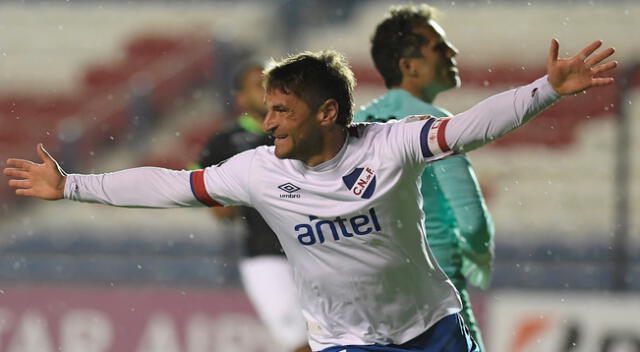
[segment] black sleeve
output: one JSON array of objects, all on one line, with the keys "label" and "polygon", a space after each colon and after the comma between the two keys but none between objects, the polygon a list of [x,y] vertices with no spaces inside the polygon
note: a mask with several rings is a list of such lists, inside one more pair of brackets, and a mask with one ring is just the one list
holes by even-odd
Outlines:
[{"label": "black sleeve", "polygon": [[236,154],[229,142],[229,134],[220,134],[212,137],[207,144],[200,154],[199,165],[204,168],[213,165],[215,165],[227,159]]}]

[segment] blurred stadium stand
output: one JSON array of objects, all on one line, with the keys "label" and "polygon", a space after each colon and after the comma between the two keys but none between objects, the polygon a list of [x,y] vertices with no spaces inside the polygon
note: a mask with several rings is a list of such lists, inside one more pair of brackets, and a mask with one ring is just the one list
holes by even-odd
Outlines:
[{"label": "blurred stadium stand", "polygon": [[[593,346],[604,352],[614,338],[640,341],[636,310],[640,281],[640,205],[640,160],[637,151],[640,132],[640,75],[631,65],[640,62],[640,46],[633,39],[640,7],[637,1],[488,1],[431,1],[445,13],[439,20],[460,52],[458,57],[463,87],[440,95],[436,103],[454,112],[463,111],[487,96],[538,78],[544,71],[543,64],[550,37],[558,37],[563,52],[574,52],[596,37],[617,48],[618,85],[564,99],[526,127],[488,147],[470,153],[496,223],[497,232],[493,282],[488,292],[472,291],[476,313],[492,351],[515,352],[512,342],[517,328],[556,321],[547,335],[532,336],[546,347],[519,348],[518,352],[545,350],[583,352]],[[193,163],[207,138],[236,116],[232,109],[229,78],[233,64],[252,54],[258,58],[281,57],[291,51],[334,48],[347,54],[359,83],[354,96],[358,106],[386,91],[369,58],[368,42],[372,29],[393,1],[160,1],[5,1],[0,2],[0,157],[35,158],[34,144],[42,141],[68,172],[105,172],[133,166],[154,165],[181,169]],[[227,224],[214,220],[206,209],[161,210],[120,209],[67,202],[50,203],[15,197],[5,185],[0,188],[0,351],[151,351],[155,340],[164,350],[197,351],[281,352],[268,343],[258,322],[226,313],[251,313],[250,304],[239,294],[236,261],[241,255],[241,223]],[[77,313],[84,314],[75,340],[63,337]],[[97,322],[114,325],[113,334],[95,335]],[[628,296],[607,296],[612,291],[624,291]],[[627,169],[616,167],[616,157]],[[81,344],[93,338],[91,348]],[[622,153],[618,143],[627,140]],[[524,305],[534,313],[520,312]]]},{"label": "blurred stadium stand", "polygon": [[[123,10],[134,5],[115,2],[102,9],[88,5],[48,6],[46,1],[31,5],[51,11],[52,19],[39,23],[43,27],[59,29],[30,50],[22,32],[2,32],[9,49],[23,47],[24,55],[40,49],[45,59],[34,70],[35,59],[24,60],[21,66],[9,66],[16,90],[4,86],[0,91],[0,155],[34,158],[33,145],[42,141],[69,171],[105,170],[149,164],[182,169],[195,160],[204,140],[229,119],[227,83],[220,77],[237,57],[233,50],[252,43],[259,55],[280,57],[288,45],[272,38],[272,29],[266,30],[258,16],[277,16],[277,12],[260,3],[244,2],[233,12],[234,3],[199,1],[179,10],[156,2],[144,3],[155,24],[135,27],[137,17]],[[603,190],[594,190],[602,179],[612,178],[593,163],[609,148],[610,140],[589,144],[583,140],[609,131],[620,111],[616,101],[620,93],[614,86],[563,100],[524,129],[472,155],[498,225],[494,287],[610,289],[613,269],[609,218],[614,217],[612,205],[610,184]],[[231,259],[240,254],[236,241],[193,245],[180,234],[169,243],[146,235],[141,238],[106,220],[96,221],[96,228],[48,228],[45,221],[37,230],[21,231],[16,218],[45,206],[14,197],[7,187],[0,187],[3,221],[7,225],[2,231],[0,281],[77,281],[166,282],[212,284],[236,281]],[[457,7],[443,2],[444,26],[453,42],[461,49],[460,60],[463,88],[446,94],[438,103],[456,112],[495,92],[533,80],[544,72],[538,51],[503,40],[475,46],[466,29],[456,25],[454,17],[466,20],[475,16],[472,6],[463,1]],[[369,62],[366,38],[388,3],[362,2],[347,21],[307,27],[296,36],[312,50],[329,46],[348,52],[359,84],[356,98],[358,105],[382,92],[381,81]],[[34,33],[27,38],[40,37],[45,31],[19,24],[31,7],[16,4],[6,7],[7,28],[15,26]],[[630,289],[639,290],[640,257],[631,254],[629,274]],[[220,29],[247,22],[245,15],[258,24],[231,34]],[[548,32],[533,34],[529,46],[546,48]],[[92,22],[109,29],[101,37],[83,32]],[[543,2],[527,21],[534,22],[548,15],[549,8]],[[623,15],[612,24],[609,36],[615,36],[625,24]],[[532,178],[561,184],[542,187],[524,183]],[[494,16],[504,16],[513,11],[506,5],[494,9]],[[85,47],[81,50],[71,50],[75,37],[65,37],[72,32]],[[591,194],[586,199],[601,199],[603,208],[586,203],[583,196]],[[512,49],[497,47],[513,45],[527,54],[510,56]],[[582,31],[585,25],[576,19],[571,32]],[[574,12],[577,18],[590,10],[581,7]],[[560,223],[554,215],[566,211],[565,220]],[[46,83],[48,70],[58,83]],[[42,79],[42,88],[33,77],[35,70]],[[513,166],[526,159],[530,168]],[[636,75],[632,85],[636,93],[640,82]],[[211,232],[222,231],[226,227],[216,224]],[[620,50],[626,56],[638,47]],[[110,232],[125,232],[115,240]],[[566,30],[555,30],[573,40]],[[181,226],[188,226],[188,221],[177,219]],[[482,36],[495,35],[489,28]],[[617,13],[614,6],[602,10]],[[634,189],[632,198],[638,200],[638,191]],[[482,24],[490,20],[476,16]],[[517,203],[526,203],[530,208],[524,209]],[[637,236],[637,224],[630,230]],[[629,248],[639,247],[636,239]],[[230,13],[227,19],[217,13]],[[209,16],[214,24],[203,22]],[[566,236],[566,241],[552,241]],[[19,85],[21,72],[25,78]]]},{"label": "blurred stadium stand", "polygon": [[[156,284],[226,286],[237,285],[238,276],[236,266],[237,261],[241,254],[241,249],[235,241],[204,245],[187,240],[162,242],[148,239],[132,239],[112,241],[98,240],[95,233],[88,237],[80,233],[71,235],[69,239],[42,237],[19,240],[3,248],[0,257],[0,280],[4,282],[58,283],[62,282],[73,283],[84,282],[121,284]],[[108,238],[110,234],[102,236]]]}]

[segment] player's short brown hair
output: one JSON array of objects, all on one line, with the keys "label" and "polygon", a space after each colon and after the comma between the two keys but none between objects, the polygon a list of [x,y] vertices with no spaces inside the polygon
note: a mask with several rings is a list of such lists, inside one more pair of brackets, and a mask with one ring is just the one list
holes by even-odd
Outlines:
[{"label": "player's short brown hair", "polygon": [[428,21],[435,18],[436,12],[435,8],[425,4],[418,5],[407,5],[395,6],[390,9],[388,14],[383,21],[378,24],[371,40],[371,55],[376,68],[383,78],[387,88],[395,87],[401,83],[402,79],[402,73],[399,67],[399,59],[409,57],[421,57],[420,47],[426,43],[426,38],[414,32],[415,26],[427,25]]},{"label": "player's short brown hair", "polygon": [[287,94],[293,93],[309,105],[312,110],[317,110],[327,99],[335,99],[338,105],[338,115],[335,123],[344,126],[349,126],[352,120],[353,108],[353,91],[355,84],[355,78],[344,56],[332,50],[317,52],[305,52],[291,56],[279,62],[275,63],[264,72],[264,84],[266,91],[277,89]]}]

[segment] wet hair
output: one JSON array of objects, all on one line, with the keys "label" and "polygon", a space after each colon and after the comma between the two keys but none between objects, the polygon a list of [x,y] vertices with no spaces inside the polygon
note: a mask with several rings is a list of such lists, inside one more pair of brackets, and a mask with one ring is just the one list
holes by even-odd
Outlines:
[{"label": "wet hair", "polygon": [[331,50],[317,52],[304,52],[287,58],[275,63],[264,72],[264,85],[267,92],[277,89],[286,94],[294,94],[308,104],[314,112],[328,99],[334,99],[338,105],[338,115],[336,119],[336,123],[343,126],[349,126],[352,120],[353,108],[353,91],[355,84],[355,78],[345,58],[338,52]]},{"label": "wet hair", "polygon": [[388,14],[382,22],[378,24],[371,40],[371,55],[376,68],[383,78],[387,88],[391,88],[400,84],[402,80],[402,73],[399,67],[399,60],[402,58],[410,58],[421,57],[420,47],[427,43],[427,39],[420,35],[414,32],[415,27],[422,25],[426,25],[428,21],[435,17],[436,13],[435,9],[425,4],[417,5],[407,5],[395,6],[390,9]]}]

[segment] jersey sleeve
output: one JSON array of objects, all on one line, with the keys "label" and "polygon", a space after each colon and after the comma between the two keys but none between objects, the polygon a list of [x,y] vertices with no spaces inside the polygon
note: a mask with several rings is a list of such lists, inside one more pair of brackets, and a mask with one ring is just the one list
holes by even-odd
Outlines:
[{"label": "jersey sleeve", "polygon": [[253,149],[237,154],[222,162],[200,170],[195,170],[191,178],[191,185],[193,189],[193,193],[200,202],[208,206],[247,205],[251,205],[251,195],[250,178],[256,149]]},{"label": "jersey sleeve", "polygon": [[546,75],[530,84],[500,93],[484,100],[470,109],[449,119],[444,132],[444,139],[447,148],[457,151],[470,151],[490,142],[502,136],[523,125],[539,113],[550,106],[560,98],[559,94],[555,92],[548,82]]},{"label": "jersey sleeve", "polygon": [[495,95],[483,101],[466,111],[452,117],[438,118],[428,115],[408,117],[398,122],[389,124],[387,136],[391,137],[387,143],[390,148],[400,153],[400,157],[408,157],[415,161],[431,162],[450,155],[456,152],[464,152],[477,148],[502,136],[524,124],[556,101],[561,97],[549,86],[546,76],[530,84]]},{"label": "jersey sleeve", "polygon": [[64,193],[65,198],[76,201],[98,203],[122,207],[166,208],[176,207],[211,206],[249,204],[248,172],[253,155],[251,150],[231,158],[225,163],[194,171],[180,171],[154,167],[146,167],[134,168],[111,173],[89,175],[71,174],[67,176]]},{"label": "jersey sleeve", "polygon": [[483,288],[488,287],[490,277],[494,246],[494,225],[483,196],[474,171],[468,159],[463,155],[456,155],[436,162],[430,170],[436,178],[443,194],[450,207],[459,230],[459,246],[462,251],[463,273],[472,285]]},{"label": "jersey sleeve", "polygon": [[78,174],[68,174],[65,185],[64,196],[68,199],[82,202],[99,203],[116,206],[125,207],[163,208],[197,206],[199,203],[191,190],[189,180],[191,172],[183,170],[179,171],[153,167],[139,167],[110,173],[86,175]]},{"label": "jersey sleeve", "polygon": [[230,149],[229,143],[229,139],[227,135],[218,135],[209,140],[209,141],[203,150],[201,151],[198,163],[202,168],[217,164],[229,158],[236,153]]},{"label": "jersey sleeve", "polygon": [[448,122],[449,118],[438,118],[428,115],[421,116],[410,116],[400,120],[393,120],[383,124],[375,123],[371,126],[384,126],[385,132],[376,137],[384,139],[385,147],[392,157],[404,163],[416,163],[431,162],[453,154],[445,139],[445,129]]},{"label": "jersey sleeve", "polygon": [[473,251],[480,253],[489,251],[493,240],[494,229],[492,220],[487,207],[474,171],[467,157],[463,155],[457,155],[442,160],[435,163],[431,171],[436,178],[445,198],[450,205],[465,242]]}]

